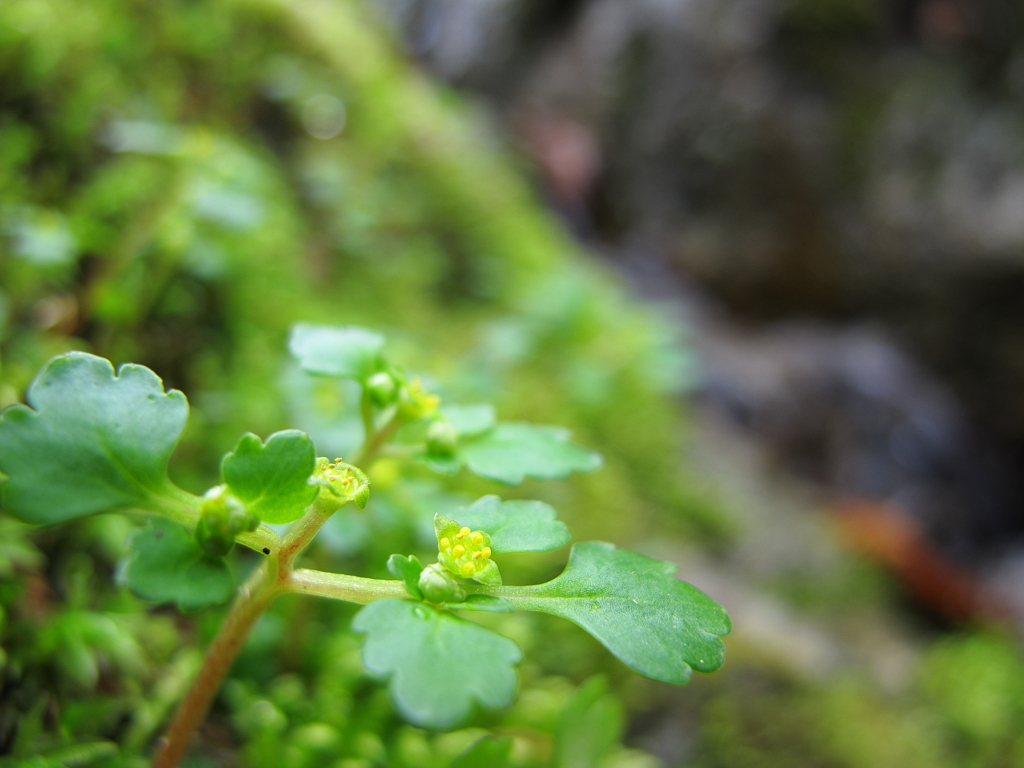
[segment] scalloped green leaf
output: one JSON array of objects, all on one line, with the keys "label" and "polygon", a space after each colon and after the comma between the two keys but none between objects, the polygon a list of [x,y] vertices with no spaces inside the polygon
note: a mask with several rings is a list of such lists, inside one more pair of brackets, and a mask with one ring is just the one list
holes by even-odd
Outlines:
[{"label": "scalloped green leaf", "polygon": [[554,765],[564,768],[571,766],[599,766],[603,764],[619,744],[624,724],[624,714],[622,704],[613,694],[609,693],[606,679],[600,675],[595,675],[580,685],[563,707],[554,734]]},{"label": "scalloped green leaf", "polygon": [[136,508],[159,510],[180,503],[187,494],[173,485],[167,475],[167,462],[189,418],[186,397],[176,389],[165,393],[160,378],[146,367],[130,364],[122,365],[117,374],[109,361],[83,352],[71,352],[52,359],[29,386],[26,405],[14,405],[0,414],[0,470],[9,478],[0,493],[5,510],[32,524],[55,524],[102,511]]},{"label": "scalloped green leaf", "polygon": [[362,381],[382,367],[381,355],[385,341],[382,335],[358,326],[341,327],[300,323],[293,326],[289,340],[289,350],[307,373],[332,376]]},{"label": "scalloped green leaf", "polygon": [[456,511],[453,516],[459,523],[475,530],[482,530],[490,535],[490,545],[493,553],[528,552],[541,552],[556,549],[568,543],[572,537],[567,527],[557,519],[556,512],[551,506],[539,501],[502,501],[497,495],[486,495],[469,506]]},{"label": "scalloped green leaf", "polygon": [[570,442],[570,431],[557,427],[511,422],[497,424],[494,428],[459,443],[458,457],[474,474],[510,485],[520,484],[527,477],[535,479],[563,479],[573,472],[588,472],[598,469],[602,464],[601,456],[593,451]]},{"label": "scalloped green leaf", "polygon": [[458,434],[462,436],[470,436],[478,434],[487,430],[494,426],[496,422],[495,408],[489,404],[474,404],[472,405],[444,405],[441,409],[441,414],[444,419],[453,426]]},{"label": "scalloped green leaf", "polygon": [[226,454],[222,462],[222,476],[232,493],[245,504],[249,510],[263,521],[274,524],[285,524],[298,519],[318,495],[319,487],[309,482],[316,463],[315,447],[307,435],[299,430],[286,430],[272,434],[264,444],[257,435],[249,433],[242,436],[233,452]]},{"label": "scalloped green leaf", "polygon": [[551,581],[541,585],[492,590],[510,601],[519,610],[530,610],[554,614],[572,621],[586,630],[631,668],[652,679],[678,684],[686,683],[693,669],[711,673],[723,664],[725,648],[721,638],[729,633],[732,624],[723,608],[693,586],[672,576],[677,566],[599,542],[575,544],[564,572]]},{"label": "scalloped green leaf", "polygon": [[384,598],[363,606],[353,621],[353,630],[367,634],[363,650],[363,664],[372,673],[390,678],[389,688],[396,706],[410,722],[421,727],[441,730],[450,729],[469,717],[477,705],[489,710],[507,706],[514,700],[517,684],[516,668],[523,655],[516,643],[484,627],[410,599]]},{"label": "scalloped green leaf", "polygon": [[136,595],[158,603],[175,602],[184,612],[226,602],[234,595],[235,585],[233,574],[225,559],[206,554],[193,536],[181,526],[169,520],[151,520],[148,525],[136,531],[129,539],[130,554],[123,573],[123,582]]},{"label": "scalloped green leaf", "polygon": [[416,456],[425,462],[435,473],[443,475],[456,475],[462,467],[462,463],[458,457],[439,457],[424,453]]}]

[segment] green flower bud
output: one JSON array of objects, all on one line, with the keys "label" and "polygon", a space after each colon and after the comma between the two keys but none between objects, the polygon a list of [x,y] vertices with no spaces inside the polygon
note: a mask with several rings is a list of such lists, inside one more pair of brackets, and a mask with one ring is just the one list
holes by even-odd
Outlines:
[{"label": "green flower bud", "polygon": [[226,486],[222,485],[209,489],[200,502],[200,518],[195,531],[195,537],[205,552],[214,556],[222,556],[230,552],[237,535],[243,532],[255,530],[259,524],[259,519],[248,511],[244,503],[228,491]]},{"label": "green flower bud", "polygon": [[372,403],[379,408],[384,408],[390,405],[395,401],[398,390],[398,386],[393,376],[389,373],[381,371],[370,376],[365,383],[365,389]]},{"label": "green flower bud", "polygon": [[428,454],[446,458],[453,457],[457,446],[458,433],[453,425],[446,421],[439,420],[430,424],[426,434],[426,444]]},{"label": "green flower bud", "polygon": [[233,547],[235,540],[226,536],[213,525],[203,516],[197,524],[194,535],[198,543],[205,553],[215,557],[221,557],[227,555]]},{"label": "green flower bud", "polygon": [[462,603],[466,597],[465,591],[453,577],[439,564],[435,563],[424,568],[420,575],[418,585],[423,594],[425,599],[429,602],[437,604],[448,602],[453,603]]},{"label": "green flower bud", "polygon": [[351,500],[359,509],[365,508],[369,495],[369,479],[362,470],[339,459],[332,461],[320,456],[317,460],[312,478],[320,487],[320,492],[316,502],[320,507],[333,512]]}]

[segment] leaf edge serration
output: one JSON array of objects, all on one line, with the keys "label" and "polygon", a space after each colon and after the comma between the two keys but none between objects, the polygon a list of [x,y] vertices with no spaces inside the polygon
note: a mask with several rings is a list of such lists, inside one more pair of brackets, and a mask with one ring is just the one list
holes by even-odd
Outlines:
[{"label": "leaf edge serration", "polygon": [[[189,406],[185,394],[176,389],[165,390],[162,378],[142,364],[126,363],[116,368],[108,359],[80,351],[70,351],[50,358],[26,389],[25,403],[12,404],[0,412],[0,471],[4,480],[0,488],[0,504],[6,512],[26,523],[37,525],[54,525],[106,511],[118,511],[137,507],[158,508],[163,506],[160,497],[177,497],[185,494],[171,482],[167,474],[167,464],[183,433],[189,417]],[[46,418],[48,387],[61,385],[60,376],[76,365],[87,366],[103,386],[124,386],[141,376],[141,387],[147,399],[163,398],[178,409],[163,448],[156,456],[160,470],[145,482],[134,476],[130,476],[139,490],[134,496],[111,494],[101,502],[86,503],[89,494],[77,494],[79,507],[47,503],[47,495],[34,481],[24,481],[12,467],[10,457],[33,443],[44,442],[23,432]],[[56,470],[47,484],[50,490],[61,487],[60,480],[73,475],[78,457],[57,451],[56,455],[46,457]],[[127,477],[131,474],[124,466],[119,465]],[[12,450],[9,443],[21,444]],[[111,466],[120,464],[112,458]],[[51,512],[59,507],[58,514]]]}]

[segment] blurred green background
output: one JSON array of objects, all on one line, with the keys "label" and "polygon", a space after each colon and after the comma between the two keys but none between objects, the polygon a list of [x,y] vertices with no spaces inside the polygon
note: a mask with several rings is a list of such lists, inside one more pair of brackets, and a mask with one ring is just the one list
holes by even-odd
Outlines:
[{"label": "blurred green background", "polygon": [[[767,375],[763,365],[728,367],[730,327],[696,311],[708,299],[679,292],[650,291],[659,301],[635,297],[651,283],[671,284],[631,255],[658,184],[636,193],[644,164],[675,167],[624,139],[590,188],[585,163],[564,170],[565,146],[580,148],[511,97],[513,75],[491,87],[445,71],[441,48],[421,45],[429,21],[472,7],[517,22],[510,61],[542,59],[540,43],[566,36],[588,4],[391,4],[381,7],[349,0],[8,0],[0,5],[0,406],[18,402],[38,368],[52,355],[73,348],[153,367],[193,408],[189,429],[171,468],[175,479],[193,493],[215,483],[220,458],[244,431],[307,429],[323,454],[343,454],[349,444],[351,391],[304,377],[286,360],[285,341],[292,322],[360,324],[386,332],[391,355],[449,399],[495,402],[502,417],[570,426],[577,441],[601,451],[604,470],[571,481],[521,486],[510,492],[464,478],[397,483],[395,466],[382,462],[373,476],[374,498],[367,512],[334,518],[311,557],[321,567],[382,577],[387,554],[430,549],[422,532],[435,507],[491,492],[550,501],[580,539],[605,539],[681,564],[681,574],[717,599],[734,615],[726,667],[715,675],[695,678],[685,689],[634,676],[575,627],[539,616],[500,617],[500,628],[525,650],[519,702],[450,734],[428,733],[401,723],[384,690],[362,672],[357,638],[347,630],[352,610],[312,600],[284,599],[257,625],[190,757],[190,766],[450,766],[459,752],[486,732],[513,739],[510,766],[641,767],[1024,766],[1024,665],[1009,609],[989,610],[980,598],[952,611],[948,591],[961,564],[946,564],[957,538],[953,523],[893,555],[891,520],[863,514],[843,529],[862,533],[851,550],[836,534],[834,519],[821,511],[844,496],[842,486],[801,471],[769,433],[740,429],[713,404],[724,400],[712,372],[738,371],[730,393]],[[187,615],[145,606],[117,586],[117,569],[132,524],[107,515],[56,529],[34,531],[0,517],[0,766],[143,766],[222,612]],[[790,5],[782,28],[807,56],[785,66],[808,67],[860,94],[848,63],[874,17],[854,1]],[[679,250],[683,267],[751,317],[813,305],[789,300],[790,282],[720,285],[722,274],[750,275],[750,267],[709,258],[690,239]],[[557,572],[563,553],[511,563],[516,579],[544,579]],[[727,222],[760,205],[726,193],[705,209]],[[939,598],[920,588],[920,557],[955,576],[938,580]],[[840,316],[870,291],[844,273]],[[492,109],[425,70],[491,95]],[[556,101],[557,65],[535,90]],[[780,359],[766,340],[743,360]],[[852,137],[865,115],[854,108],[844,125]],[[757,158],[722,149],[734,164]],[[742,253],[752,240],[715,247]]]}]

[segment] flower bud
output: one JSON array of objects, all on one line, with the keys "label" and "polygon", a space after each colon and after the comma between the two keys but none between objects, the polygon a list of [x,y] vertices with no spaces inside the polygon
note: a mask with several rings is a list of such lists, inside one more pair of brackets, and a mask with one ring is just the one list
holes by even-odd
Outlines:
[{"label": "flower bud", "polygon": [[232,494],[223,484],[212,488],[204,495],[200,503],[200,518],[195,529],[195,537],[204,551],[213,556],[224,556],[230,551],[238,534],[255,529],[259,524],[259,519],[248,510],[243,502]]},{"label": "flower bud", "polygon": [[360,509],[365,508],[369,495],[369,480],[363,471],[338,459],[332,461],[320,456],[317,460],[312,478],[321,487],[316,503],[327,511],[333,512],[351,500]]},{"label": "flower bud", "polygon": [[448,422],[439,420],[430,424],[426,434],[426,444],[428,454],[440,457],[449,458],[454,455],[457,446],[458,434],[454,426]]},{"label": "flower bud", "polygon": [[462,603],[466,597],[465,591],[451,575],[439,564],[435,563],[424,568],[420,575],[418,585],[427,601],[437,604],[448,602],[453,603]]},{"label": "flower bud", "polygon": [[394,403],[398,391],[398,387],[393,376],[389,373],[382,371],[369,376],[364,385],[367,394],[372,403],[378,408],[384,408]]}]

